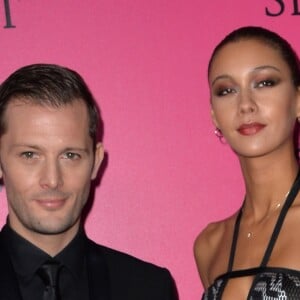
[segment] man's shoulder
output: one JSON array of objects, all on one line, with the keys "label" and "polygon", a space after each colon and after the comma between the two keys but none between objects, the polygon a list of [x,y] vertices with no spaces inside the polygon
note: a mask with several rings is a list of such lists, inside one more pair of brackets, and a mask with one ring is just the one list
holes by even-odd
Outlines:
[{"label": "man's shoulder", "polygon": [[115,299],[123,298],[124,299],[151,299],[174,300],[178,299],[175,284],[170,273],[166,268],[160,267],[125,253],[102,245],[97,244],[93,241],[88,239],[88,250],[89,260],[94,260],[93,265],[97,264],[97,262],[103,258],[107,267],[110,280],[111,289]]},{"label": "man's shoulder", "polygon": [[145,261],[134,256],[109,247],[98,244],[91,240],[88,240],[88,244],[91,251],[96,255],[103,255],[108,265],[113,268],[116,267],[120,273],[122,269],[126,270],[129,269],[133,272],[145,272],[156,275],[159,273],[163,273],[169,276],[169,271],[165,268],[161,267],[149,262]]}]

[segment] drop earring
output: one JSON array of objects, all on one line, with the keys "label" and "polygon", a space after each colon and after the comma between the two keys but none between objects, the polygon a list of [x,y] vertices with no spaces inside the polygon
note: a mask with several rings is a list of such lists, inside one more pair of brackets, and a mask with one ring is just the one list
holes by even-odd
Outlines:
[{"label": "drop earring", "polygon": [[222,144],[226,144],[224,137],[221,130],[217,127],[216,126],[214,133],[219,140]]}]

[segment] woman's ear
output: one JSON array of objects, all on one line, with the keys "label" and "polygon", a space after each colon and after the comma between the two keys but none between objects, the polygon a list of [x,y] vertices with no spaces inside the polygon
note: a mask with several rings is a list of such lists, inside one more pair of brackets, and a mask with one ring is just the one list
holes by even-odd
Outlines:
[{"label": "woman's ear", "polygon": [[216,119],[216,117],[213,109],[212,107],[210,111],[211,115],[212,121],[215,127],[218,128],[219,128],[219,125]]}]

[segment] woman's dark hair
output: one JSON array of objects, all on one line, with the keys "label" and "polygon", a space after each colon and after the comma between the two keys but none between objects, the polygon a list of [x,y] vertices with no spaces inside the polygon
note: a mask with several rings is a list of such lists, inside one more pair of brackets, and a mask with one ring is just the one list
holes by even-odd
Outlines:
[{"label": "woman's dark hair", "polygon": [[267,29],[260,27],[250,26],[242,27],[235,30],[228,34],[216,47],[213,52],[209,62],[208,69],[208,75],[210,72],[212,63],[217,53],[226,45],[230,43],[238,42],[242,40],[251,40],[251,39],[259,41],[271,47],[279,52],[282,57],[289,67],[294,85],[296,87],[300,86],[300,64],[298,56],[289,43],[289,42],[276,33]]},{"label": "woman's dark hair", "polygon": [[102,138],[103,132],[103,126],[99,110],[92,94],[81,76],[76,72],[68,68],[52,64],[34,64],[20,68],[10,75],[0,86],[0,136],[5,133],[6,125],[4,116],[8,103],[19,98],[23,100],[31,102],[35,104],[53,107],[58,107],[73,103],[75,101],[82,101],[87,107],[89,119],[89,134],[95,146],[97,138]]}]

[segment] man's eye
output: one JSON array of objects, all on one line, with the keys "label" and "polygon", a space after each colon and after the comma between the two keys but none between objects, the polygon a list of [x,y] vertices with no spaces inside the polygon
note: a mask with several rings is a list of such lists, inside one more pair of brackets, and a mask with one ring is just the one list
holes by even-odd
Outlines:
[{"label": "man's eye", "polygon": [[23,157],[27,159],[31,159],[35,157],[35,153],[31,151],[25,151],[27,152],[22,152],[21,155],[21,157]]},{"label": "man's eye", "polygon": [[70,152],[66,152],[63,157],[67,159],[73,160],[77,160],[81,158],[81,156],[77,153]]}]

